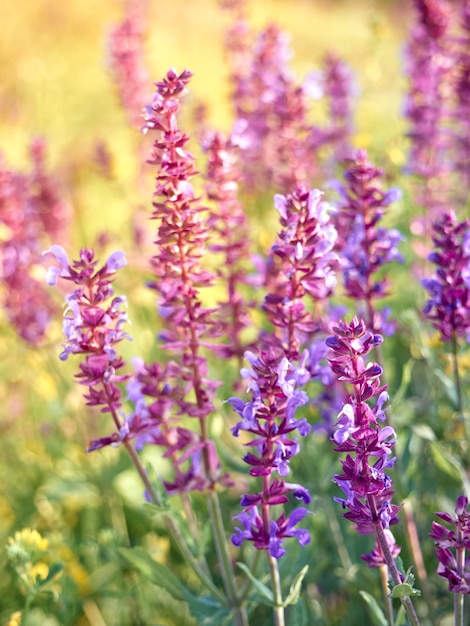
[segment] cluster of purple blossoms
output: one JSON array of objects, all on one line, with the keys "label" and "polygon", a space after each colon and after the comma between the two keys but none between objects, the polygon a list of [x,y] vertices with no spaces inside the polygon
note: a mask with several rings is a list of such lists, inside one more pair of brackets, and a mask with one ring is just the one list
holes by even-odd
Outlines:
[{"label": "cluster of purple blossoms", "polygon": [[445,522],[455,527],[455,530],[451,530],[436,522],[432,522],[432,532],[428,535],[435,540],[435,550],[439,563],[437,571],[438,575],[448,580],[449,590],[456,594],[470,594],[470,557],[466,556],[466,552],[470,547],[470,513],[467,509],[468,505],[468,498],[464,494],[457,498],[454,519],[450,514],[443,512],[437,512],[436,515]]},{"label": "cluster of purple blossoms", "polygon": [[171,350],[173,359],[167,382],[173,387],[180,386],[181,393],[172,395],[177,414],[197,419],[199,423],[198,446],[194,447],[195,432],[189,431],[179,439],[179,456],[190,464],[189,477],[201,470],[205,485],[210,487],[220,479],[219,465],[214,461],[215,449],[209,438],[206,418],[213,410],[213,398],[220,383],[209,378],[206,358],[203,353],[203,348],[214,348],[214,340],[220,333],[214,318],[217,308],[206,308],[202,306],[199,294],[201,289],[213,285],[216,276],[202,267],[201,260],[206,252],[208,243],[208,226],[204,216],[206,209],[197,198],[190,180],[196,173],[193,156],[184,148],[190,138],[179,129],[177,116],[180,106],[180,100],[187,91],[186,87],[192,75],[187,69],[180,74],[170,69],[163,80],[156,83],[156,91],[151,105],[146,107],[144,132],[157,132],[149,162],[157,167],[156,186],[153,203],[153,219],[158,220],[158,228],[155,241],[157,252],[152,259],[155,278],[148,286],[159,293],[158,311],[165,323],[165,328],[159,335],[165,349]]},{"label": "cluster of purple blossoms", "polygon": [[[263,308],[274,327],[274,333],[289,360],[298,360],[305,345],[309,344],[313,336],[321,327],[321,307],[331,295],[336,284],[336,269],[338,262],[334,249],[338,233],[331,222],[327,204],[322,201],[322,193],[317,190],[310,190],[299,184],[292,194],[285,195],[275,194],[274,203],[279,215],[282,228],[278,234],[278,239],[271,249],[272,265],[271,274],[266,285],[268,292],[265,298]],[[316,308],[316,318],[305,302],[305,296],[309,296]]]},{"label": "cluster of purple blossoms", "polygon": [[428,256],[429,260],[437,266],[436,272],[433,277],[423,279],[422,284],[431,296],[425,305],[424,312],[428,319],[432,321],[434,327],[439,330],[442,341],[449,341],[454,337],[470,335],[470,219],[458,222],[453,211],[447,209],[433,225],[435,250]]},{"label": "cluster of purple blossoms", "polygon": [[388,296],[388,282],[386,277],[377,275],[384,265],[394,262],[402,262],[403,258],[397,248],[403,237],[398,230],[380,227],[379,223],[383,217],[386,208],[400,198],[400,192],[396,187],[384,192],[381,188],[380,181],[383,171],[370,163],[365,150],[359,150],[354,161],[344,174],[345,184],[335,181],[334,187],[340,196],[336,221],[336,226],[339,236],[336,248],[341,259],[344,281],[344,288],[347,296],[363,303],[365,310],[363,315],[369,327],[375,332],[388,332],[386,320],[387,311],[381,313],[375,309],[374,300]]},{"label": "cluster of purple blossoms", "polygon": [[[122,328],[127,322],[126,299],[122,296],[115,296],[111,285],[118,270],[126,265],[126,260],[123,252],[118,251],[111,254],[103,266],[98,269],[98,263],[93,252],[88,249],[81,250],[79,259],[70,264],[65,251],[62,247],[55,245],[45,252],[53,255],[58,264],[48,268],[47,283],[55,286],[59,277],[76,285],[73,292],[66,296],[66,308],[63,325],[63,330],[66,340],[60,358],[65,361],[71,354],[85,354],[85,360],[80,363],[80,370],[76,377],[79,383],[88,387],[88,391],[85,395],[87,405],[101,407],[101,412],[110,412],[120,434],[106,442],[117,444],[126,439],[125,426],[121,422],[118,412],[122,404],[122,392],[118,384],[127,380],[129,376],[118,372],[126,365],[116,350],[116,345],[130,336]],[[103,446],[91,441],[89,449],[92,450]]]},{"label": "cluster of purple blossoms", "polygon": [[[338,416],[335,431],[332,436],[335,451],[347,453],[342,462],[342,473],[335,475],[334,480],[345,494],[345,498],[334,498],[348,511],[342,516],[354,523],[359,533],[364,534],[375,533],[377,541],[375,549],[368,555],[361,555],[371,567],[390,564],[383,551],[384,540],[393,558],[401,551],[388,528],[398,522],[398,513],[401,507],[392,504],[392,481],[385,471],[392,467],[395,459],[391,456],[396,437],[395,431],[389,426],[379,426],[385,419],[385,405],[388,400],[387,387],[380,383],[382,368],[376,363],[366,363],[363,357],[383,342],[383,338],[367,329],[364,321],[354,317],[350,323],[342,321],[332,327],[334,335],[327,338],[326,343],[330,351],[329,364],[339,381],[353,389]],[[372,407],[369,402],[375,399]]]},{"label": "cluster of purple blossoms", "polygon": [[221,133],[211,133],[206,135],[203,145],[208,156],[206,175],[206,191],[208,199],[214,203],[206,224],[211,231],[213,243],[209,244],[209,251],[222,256],[217,275],[227,292],[226,300],[220,302],[217,314],[219,331],[227,340],[218,350],[219,355],[226,358],[236,357],[241,368],[244,352],[249,347],[242,332],[250,325],[248,310],[242,290],[248,283],[247,271],[244,264],[250,255],[247,217],[241,204],[238,199],[238,182],[241,174],[237,165],[237,146],[232,137],[224,138]]},{"label": "cluster of purple blossoms", "polygon": [[44,338],[50,318],[56,311],[52,300],[46,292],[42,280],[36,278],[35,273],[41,263],[41,253],[48,239],[57,237],[65,238],[68,221],[68,207],[57,191],[57,184],[46,171],[46,158],[45,143],[41,138],[31,141],[30,152],[32,163],[31,171],[24,173],[15,172],[7,168],[0,156],[0,222],[3,232],[0,244],[0,275],[5,287],[3,298],[3,303],[10,322],[20,337],[34,346]]},{"label": "cluster of purple blossoms", "polygon": [[[312,83],[310,88],[318,92],[317,97],[321,95],[326,98],[328,105],[328,124],[324,127],[313,127],[307,140],[310,147],[315,153],[324,147],[330,147],[333,151],[328,169],[330,173],[340,163],[351,157],[352,150],[351,141],[353,130],[353,110],[352,103],[357,91],[352,71],[348,64],[335,53],[330,52],[325,57],[322,70],[311,75],[310,79]],[[308,78],[305,85],[308,86]]]},{"label": "cluster of purple blossoms", "polygon": [[124,20],[111,29],[108,40],[108,61],[111,73],[123,108],[133,126],[139,127],[141,123],[141,111],[148,98],[148,91],[147,86],[150,82],[144,60],[144,51],[143,46],[148,10],[148,0],[128,0],[126,6],[126,14]]},{"label": "cluster of purple blossoms", "polygon": [[454,64],[453,55],[453,47],[450,40],[450,27],[451,7],[446,0],[414,0],[416,20],[409,37],[405,56],[406,70],[409,81],[409,91],[405,107],[405,114],[411,127],[408,133],[411,144],[407,170],[424,178],[424,188],[419,203],[426,207],[426,211],[436,211],[444,206],[446,199],[449,169],[449,137],[445,122],[449,120],[449,79]]},{"label": "cluster of purple blossoms", "polygon": [[[461,173],[461,177],[464,189],[468,190],[470,182],[470,0],[463,0],[460,9],[460,19],[461,33],[458,41],[457,66],[457,75],[455,81],[455,93],[456,99],[454,117],[457,128],[455,140],[455,162],[457,170]],[[464,195],[464,201],[466,201],[466,195]]]},{"label": "cluster of purple blossoms", "polygon": [[[311,498],[307,490],[300,485],[287,482],[283,478],[289,474],[289,462],[299,451],[300,446],[292,434],[296,429],[302,437],[308,435],[310,427],[305,418],[295,419],[296,409],[306,403],[308,399],[305,393],[297,388],[306,383],[310,377],[304,368],[295,368],[274,346],[261,351],[258,357],[248,351],[245,356],[251,367],[242,369],[242,376],[252,394],[252,400],[244,402],[239,398],[232,397],[228,401],[242,419],[231,430],[237,438],[242,430],[249,433],[255,437],[245,444],[250,450],[243,459],[250,467],[249,474],[262,479],[262,491],[246,495],[241,498],[242,513],[236,516],[241,525],[232,536],[233,545],[240,546],[244,540],[253,542],[255,548],[267,550],[272,557],[278,558],[286,554],[282,543],[286,537],[296,537],[302,546],[310,542],[310,536],[307,530],[294,527],[309,513],[304,507],[297,508],[287,518],[283,512],[275,519],[271,519],[271,507],[288,502],[290,494],[309,505]],[[271,477],[276,472],[281,479]]]}]

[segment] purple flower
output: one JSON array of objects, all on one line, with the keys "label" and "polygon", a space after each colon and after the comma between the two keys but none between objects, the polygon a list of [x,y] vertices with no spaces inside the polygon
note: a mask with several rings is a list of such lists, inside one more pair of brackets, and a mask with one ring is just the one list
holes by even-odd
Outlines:
[{"label": "purple flower", "polygon": [[117,354],[116,345],[125,339],[131,339],[122,327],[127,323],[126,299],[121,296],[115,297],[111,285],[117,270],[125,265],[125,255],[121,252],[113,253],[102,267],[98,269],[98,261],[91,250],[85,248],[80,251],[80,258],[70,265],[65,251],[62,247],[54,245],[46,252],[53,255],[59,266],[50,269],[48,273],[49,284],[56,284],[58,276],[76,285],[74,291],[66,297],[67,307],[65,311],[63,328],[66,340],[60,358],[65,361],[71,353],[84,355],[79,372],[76,376],[78,382],[88,388],[88,392],[84,395],[88,405],[101,407],[101,412],[110,412],[119,431],[115,434],[90,443],[89,450],[94,450],[107,445],[117,445],[124,440],[134,436],[127,421],[122,422],[118,414],[121,405],[122,392],[118,384],[128,380],[129,376],[118,372],[126,365],[122,358]]},{"label": "purple flower", "polygon": [[[380,384],[381,367],[374,363],[366,363],[364,358],[371,350],[382,342],[382,337],[367,330],[364,322],[355,317],[350,323],[340,321],[331,328],[335,334],[327,338],[326,343],[330,350],[329,363],[338,380],[348,385],[350,395],[339,414],[331,439],[335,445],[335,451],[346,453],[345,457],[341,459],[342,473],[334,476],[334,480],[345,494],[346,498],[334,498],[347,511],[342,516],[356,524],[357,531],[363,534],[374,533],[378,536],[385,531],[391,554],[396,555],[399,551],[388,531],[390,525],[397,523],[399,507],[391,503],[392,481],[385,470],[393,466],[392,447],[396,441],[395,431],[390,426],[380,427],[379,423],[385,420],[384,404],[388,401],[387,387]],[[385,564],[383,553],[377,548],[369,555],[362,555],[370,567]],[[376,397],[375,404],[370,403]]]},{"label": "purple flower", "polygon": [[467,509],[468,505],[468,499],[464,494],[457,498],[455,510],[455,518],[444,512],[439,512],[435,514],[445,522],[456,529],[452,530],[436,522],[432,522],[432,532],[428,535],[433,538],[435,543],[435,551],[439,561],[437,572],[440,576],[448,580],[449,590],[457,594],[470,594],[470,559],[465,553],[470,547],[470,513]]},{"label": "purple flower", "polygon": [[[238,528],[231,541],[238,546],[245,539],[255,542],[255,547],[268,550],[272,557],[279,558],[286,552],[282,546],[284,538],[296,536],[302,546],[310,540],[307,531],[293,528],[306,513],[306,509],[297,509],[286,519],[283,514],[274,522],[271,518],[270,507],[288,502],[290,494],[306,503],[312,501],[308,490],[301,485],[284,481],[289,472],[289,461],[299,450],[299,446],[292,434],[296,429],[302,437],[310,433],[310,427],[305,418],[298,420],[295,416],[296,409],[307,401],[307,396],[296,386],[305,378],[297,376],[296,368],[273,346],[265,351],[261,350],[258,357],[248,351],[246,356],[251,366],[244,371],[243,377],[249,380],[253,399],[245,403],[237,397],[227,400],[242,418],[231,431],[238,437],[241,430],[252,434],[253,438],[244,445],[251,449],[243,459],[250,467],[250,475],[262,478],[262,490],[254,494],[243,495],[241,502],[244,512],[235,517],[242,522],[245,530]],[[257,514],[257,505],[262,508],[262,518]],[[281,478],[273,477],[276,472]]]},{"label": "purple flower", "polygon": [[385,213],[385,209],[401,195],[398,190],[393,189],[386,192],[381,189],[380,180],[383,172],[370,163],[364,150],[359,150],[353,162],[344,174],[345,185],[336,181],[334,186],[340,197],[336,219],[336,228],[341,235],[338,239],[336,247],[341,259],[346,295],[363,303],[369,313],[368,325],[377,331],[382,331],[382,316],[375,311],[374,300],[388,295],[388,283],[386,277],[377,275],[384,265],[394,262],[402,262],[403,258],[397,248],[403,237],[396,229],[387,229],[377,226]]}]

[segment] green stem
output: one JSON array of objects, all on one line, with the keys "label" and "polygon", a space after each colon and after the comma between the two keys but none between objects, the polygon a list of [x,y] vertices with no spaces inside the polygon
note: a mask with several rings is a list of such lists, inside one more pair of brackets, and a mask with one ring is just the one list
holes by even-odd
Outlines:
[{"label": "green stem", "polygon": [[33,599],[34,599],[35,594],[30,591],[28,591],[25,602],[25,605],[23,610],[21,613],[21,617],[20,626],[26,626],[30,611]]},{"label": "green stem", "polygon": [[[375,534],[389,571],[390,577],[394,585],[398,585],[402,583],[399,573],[392,555],[381,523],[378,518],[375,500],[374,496],[368,496],[369,505],[371,510],[374,523]],[[420,626],[420,622],[411,599],[408,595],[400,599],[405,611],[412,626]]]},{"label": "green stem", "polygon": [[[166,527],[191,568],[198,578],[211,593],[216,598],[225,605],[228,603],[226,598],[202,570],[199,564],[186,543],[173,519],[167,514],[163,514],[163,519]],[[143,466],[140,459],[131,442],[125,440],[124,444],[129,455],[153,503],[161,507],[162,503]]]},{"label": "green stem", "polygon": [[277,560],[268,553],[268,557],[271,576],[272,588],[274,599],[273,615],[274,621],[274,626],[285,626],[284,608],[282,605],[283,601],[282,596],[282,592],[279,573]]},{"label": "green stem", "polygon": [[379,568],[382,587],[382,591],[385,604],[388,616],[389,626],[394,626],[394,620],[393,605],[392,600],[389,596],[388,577],[388,569],[386,565],[383,565]]},{"label": "green stem", "polygon": [[214,535],[214,541],[221,570],[221,574],[224,582],[224,587],[228,597],[228,602],[234,613],[234,624],[237,626],[247,626],[248,622],[245,610],[240,604],[235,583],[235,577],[231,559],[228,550],[227,543],[225,539],[225,533],[219,498],[215,491],[210,491],[207,495],[208,510]]}]

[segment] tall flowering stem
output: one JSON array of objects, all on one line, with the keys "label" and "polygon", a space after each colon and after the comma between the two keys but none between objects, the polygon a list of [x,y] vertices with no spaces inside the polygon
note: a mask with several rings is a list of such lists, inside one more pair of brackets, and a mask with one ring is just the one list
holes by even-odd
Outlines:
[{"label": "tall flowering stem", "polygon": [[[65,342],[60,358],[65,361],[71,355],[84,355],[85,360],[80,363],[80,370],[76,377],[78,383],[89,388],[84,395],[88,405],[100,408],[101,412],[111,414],[117,432],[110,436],[91,441],[88,450],[92,451],[107,445],[124,445],[146,489],[148,496],[154,504],[161,506],[162,502],[146,472],[132,442],[137,436],[158,430],[158,424],[138,411],[128,419],[121,410],[123,393],[120,385],[129,380],[130,376],[121,372],[125,364],[116,347],[122,341],[130,338],[123,328],[127,321],[126,300],[125,296],[115,296],[111,285],[118,270],[126,265],[125,253],[118,251],[110,255],[104,265],[99,268],[93,251],[86,249],[81,250],[79,259],[70,264],[65,251],[61,246],[53,245],[47,252],[53,255],[57,263],[48,269],[47,282],[54,286],[59,278],[72,282],[76,287],[72,293],[66,297],[66,308],[63,326]],[[219,600],[225,600],[195,559],[171,516],[164,514],[164,520],[169,531],[190,566],[201,581]]]},{"label": "tall flowering stem", "polygon": [[466,550],[470,548],[470,514],[468,510],[468,498],[464,494],[457,498],[455,510],[455,518],[445,512],[437,512],[436,514],[440,519],[454,527],[456,530],[450,530],[446,527],[436,522],[432,522],[432,532],[428,534],[435,540],[435,550],[439,563],[437,571],[438,575],[448,580],[448,590],[454,593],[454,626],[464,626],[464,596],[470,594],[470,559],[466,554]]},{"label": "tall flowering stem", "polygon": [[[405,114],[409,123],[410,152],[408,162],[408,170],[421,178],[422,182],[417,202],[426,209],[427,213],[435,216],[437,211],[444,207],[447,198],[449,182],[449,135],[447,125],[450,113],[450,77],[455,61],[450,36],[450,22],[452,7],[446,0],[413,0],[415,20],[410,33],[405,53],[405,69],[409,82],[409,89],[405,107]],[[420,227],[427,229],[425,224]]]},{"label": "tall flowering stem", "polygon": [[462,387],[459,370],[458,347],[459,339],[463,336],[470,337],[470,219],[458,222],[454,211],[446,210],[433,224],[433,236],[434,250],[428,255],[428,260],[437,266],[434,276],[422,279],[422,284],[430,296],[424,308],[424,314],[439,332],[441,341],[450,342],[457,402],[457,410],[461,418],[463,411],[463,402]]},{"label": "tall flowering stem", "polygon": [[43,139],[37,138],[31,142],[30,153],[32,164],[31,171],[24,173],[10,170],[0,154],[0,224],[2,228],[2,235],[0,243],[0,277],[4,286],[2,301],[10,322],[20,337],[30,345],[37,345],[43,340],[51,317],[55,311],[54,303],[45,289],[42,280],[38,280],[34,273],[39,265],[46,240],[65,237],[69,213],[67,204],[58,191],[58,184],[46,169],[46,145]]},{"label": "tall flowering stem", "polygon": [[[327,338],[326,343],[330,350],[329,363],[338,380],[349,386],[350,393],[348,401],[340,412],[332,439],[335,451],[347,453],[341,461],[343,472],[334,476],[334,480],[344,492],[346,498],[335,498],[347,512],[342,515],[356,524],[357,531],[362,534],[375,533],[376,545],[372,553],[361,556],[371,567],[386,567],[394,586],[400,585],[403,581],[394,560],[400,551],[390,530],[391,526],[399,521],[398,514],[401,507],[392,503],[393,488],[391,479],[385,471],[394,465],[395,458],[390,455],[397,436],[391,426],[379,426],[385,419],[385,405],[388,400],[387,387],[381,384],[382,369],[377,363],[367,362],[363,359],[383,341],[383,337],[368,330],[364,321],[354,317],[350,323],[342,321],[332,327],[334,335]],[[419,624],[410,596],[406,595],[400,599],[412,624]]]},{"label": "tall flowering stem", "polygon": [[[209,438],[208,417],[214,411],[213,398],[219,383],[208,377],[207,362],[203,352],[204,348],[213,347],[213,338],[219,334],[212,320],[215,309],[203,308],[199,295],[200,290],[211,285],[216,277],[201,266],[201,259],[205,253],[208,239],[207,225],[203,218],[204,209],[196,195],[190,181],[196,173],[193,156],[185,149],[189,137],[178,128],[178,115],[181,99],[193,74],[186,69],[179,75],[171,68],[161,82],[156,82],[156,89],[152,103],[146,107],[144,132],[157,132],[149,162],[157,167],[156,185],[153,204],[153,219],[159,220],[156,240],[157,252],[153,259],[155,279],[148,285],[159,293],[159,312],[164,319],[166,328],[160,335],[166,349],[171,350],[173,356],[180,356],[173,364],[174,380],[183,382],[184,392],[177,400],[178,413],[198,421],[203,464],[198,467],[199,475],[205,482],[208,509],[216,548],[226,591],[237,624],[245,624],[246,618],[238,600],[233,568],[225,539],[219,500],[214,486],[221,479],[214,442]],[[199,450],[193,448],[186,453],[193,459],[193,467],[197,467]]]},{"label": "tall flowering stem", "polygon": [[226,299],[219,303],[219,309],[217,313],[219,331],[226,341],[218,350],[220,356],[227,358],[236,357],[240,368],[242,365],[244,352],[249,346],[244,339],[243,333],[250,325],[248,310],[241,290],[249,283],[246,269],[243,265],[250,253],[248,219],[238,198],[238,182],[241,175],[237,162],[238,152],[236,142],[233,137],[224,138],[221,133],[210,133],[205,137],[204,146],[208,156],[206,175],[207,181],[206,187],[207,197],[214,202],[207,223],[214,237],[208,248],[221,258],[220,266],[217,270],[218,279],[226,289]]},{"label": "tall flowering stem", "polygon": [[381,182],[382,170],[370,163],[365,150],[359,150],[354,160],[344,175],[345,183],[335,183],[335,188],[341,196],[338,202],[337,229],[340,234],[336,247],[341,257],[346,295],[356,301],[361,301],[365,308],[365,317],[368,327],[375,332],[385,332],[387,328],[386,311],[382,313],[376,309],[375,301],[388,295],[389,285],[386,277],[376,275],[384,265],[394,262],[402,262],[402,257],[398,250],[398,246],[403,236],[395,229],[387,229],[379,225],[386,208],[400,197],[400,191],[393,188],[387,191],[382,190]]},{"label": "tall flowering stem", "polygon": [[278,239],[271,249],[273,264],[272,276],[267,286],[268,290],[263,307],[275,329],[275,333],[289,360],[298,360],[305,346],[320,327],[319,319],[308,307],[305,301],[307,297],[318,310],[332,293],[336,283],[336,268],[339,262],[333,248],[337,238],[337,232],[331,221],[326,204],[322,202],[322,193],[317,190],[309,190],[302,185],[298,185],[292,194],[275,196],[275,206],[279,213],[282,228],[278,235]]},{"label": "tall flowering stem", "polygon": [[311,541],[307,529],[295,527],[309,512],[301,506],[288,515],[283,512],[276,516],[273,507],[287,503],[290,495],[309,505],[311,498],[307,489],[300,485],[287,482],[283,479],[289,474],[289,460],[301,450],[297,439],[291,436],[296,432],[305,437],[311,430],[305,418],[295,419],[296,409],[307,402],[307,395],[297,388],[306,382],[305,371],[292,365],[283,354],[281,350],[271,347],[266,350],[261,350],[258,356],[248,351],[245,356],[251,367],[242,369],[242,375],[252,393],[252,400],[246,402],[234,397],[228,401],[242,419],[231,431],[237,438],[241,431],[249,433],[253,438],[245,444],[249,449],[243,460],[250,466],[250,475],[261,479],[261,491],[243,496],[241,500],[242,512],[236,516],[240,524],[232,536],[232,543],[238,547],[245,541],[252,542],[256,550],[267,550],[275,602],[274,611],[274,623],[278,626],[284,625],[284,610],[282,606],[282,595],[277,562],[286,552],[283,544],[286,538],[296,537],[302,547]]}]

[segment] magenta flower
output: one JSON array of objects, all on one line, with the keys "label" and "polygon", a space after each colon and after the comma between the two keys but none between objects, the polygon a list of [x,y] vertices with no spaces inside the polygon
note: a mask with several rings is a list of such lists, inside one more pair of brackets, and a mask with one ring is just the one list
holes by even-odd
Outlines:
[{"label": "magenta flower", "polygon": [[388,531],[390,526],[398,522],[399,507],[391,503],[393,493],[391,477],[385,471],[392,467],[395,460],[391,452],[396,439],[395,431],[389,426],[379,426],[385,419],[385,405],[388,400],[387,387],[380,384],[382,369],[377,363],[366,363],[365,358],[371,350],[382,343],[382,337],[367,330],[364,322],[354,317],[350,323],[340,321],[332,327],[334,335],[327,338],[326,343],[330,351],[329,364],[336,377],[350,389],[349,399],[340,412],[332,438],[335,451],[347,453],[342,460],[342,473],[334,476],[334,480],[345,494],[346,498],[334,498],[348,511],[342,516],[354,522],[358,531],[363,534],[375,533],[378,543],[371,554],[362,556],[370,566],[389,565],[381,547],[379,532],[393,557],[401,551]]},{"label": "magenta flower", "polygon": [[415,21],[410,32],[405,53],[406,73],[409,80],[409,90],[405,106],[405,115],[409,123],[408,136],[411,142],[407,170],[423,178],[424,183],[417,202],[433,213],[439,209],[444,208],[448,192],[449,174],[449,158],[450,138],[446,127],[449,119],[449,111],[450,77],[455,61],[453,57],[454,49],[450,35],[451,5],[445,0],[414,0],[415,14]]},{"label": "magenta flower", "polygon": [[282,228],[278,235],[278,239],[271,249],[272,265],[271,274],[267,282],[268,293],[262,306],[275,328],[274,332],[283,348],[288,359],[298,360],[302,351],[321,326],[319,320],[314,317],[305,300],[307,295],[319,309],[324,301],[331,295],[336,284],[336,268],[339,260],[333,250],[338,235],[330,219],[327,205],[322,202],[322,194],[317,190],[309,190],[299,185],[292,194],[275,196],[275,206],[279,213]]},{"label": "magenta flower", "polygon": [[42,281],[34,277],[34,271],[41,264],[41,253],[49,238],[66,237],[66,228],[68,224],[68,207],[61,197],[57,183],[46,170],[45,142],[39,138],[31,142],[30,152],[32,163],[31,171],[24,173],[15,172],[7,168],[0,157],[0,221],[5,232],[0,243],[0,275],[5,287],[2,299],[8,319],[20,337],[30,344],[36,345],[44,338],[50,319],[55,311],[54,303],[45,289]]},{"label": "magenta flower", "polygon": [[[146,107],[144,132],[157,133],[149,162],[157,167],[153,217],[159,223],[156,238],[157,251],[153,259],[154,280],[148,285],[159,294],[158,310],[166,325],[159,335],[165,349],[171,351],[172,361],[168,366],[166,382],[172,390],[173,413],[171,421],[178,420],[184,415],[198,420],[199,434],[181,427],[175,432],[175,424],[167,425],[160,441],[164,447],[169,444],[165,439],[170,431],[178,434],[173,462],[178,465],[187,462],[191,467],[183,480],[178,472],[171,491],[187,490],[191,484],[210,488],[217,482],[228,483],[222,475],[214,444],[209,438],[207,419],[212,412],[214,395],[220,383],[210,378],[204,350],[218,348],[214,340],[220,333],[214,318],[219,307],[209,308],[201,306],[200,291],[214,283],[216,276],[202,267],[202,260],[208,248],[208,225],[204,215],[205,209],[196,196],[191,180],[196,173],[193,156],[185,149],[189,138],[178,127],[178,114],[181,102],[192,74],[187,69],[180,74],[170,69],[162,81],[156,83],[156,89],[152,104]],[[148,395],[145,385],[141,393]]]},{"label": "magenta flower", "polygon": [[[115,296],[111,285],[118,270],[126,265],[125,253],[119,251],[110,255],[104,265],[98,269],[98,263],[92,250],[86,249],[81,250],[79,259],[69,264],[65,250],[59,246],[53,246],[44,254],[51,253],[59,265],[49,268],[48,279],[49,284],[55,285],[59,277],[71,282],[75,285],[74,291],[66,297],[67,306],[64,318],[63,329],[66,340],[60,358],[65,361],[71,353],[86,355],[80,365],[80,370],[76,377],[79,383],[89,388],[85,396],[88,405],[101,407],[101,412],[110,412],[116,425],[121,432],[121,439],[128,438],[117,412],[122,406],[122,393],[119,384],[127,380],[130,376],[118,372],[126,365],[116,350],[117,344],[130,337],[122,328],[127,322],[126,299],[122,296]],[[108,443],[118,443],[118,440],[112,439]],[[92,443],[90,449],[98,448]]]},{"label": "magenta flower", "polygon": [[219,133],[211,133],[206,136],[203,144],[208,156],[206,177],[207,181],[206,188],[207,196],[214,204],[207,221],[207,225],[213,236],[214,243],[209,243],[209,249],[219,257],[217,275],[222,285],[226,290],[226,299],[219,303],[217,317],[219,332],[225,341],[218,349],[218,354],[222,357],[229,358],[233,356],[237,358],[240,366],[245,351],[249,346],[242,337],[242,333],[251,323],[248,313],[248,307],[244,300],[243,289],[249,282],[246,269],[242,266],[250,256],[248,224],[247,217],[237,197],[240,174],[238,163],[238,153],[236,141],[232,136],[226,139]]},{"label": "magenta flower", "polygon": [[434,327],[439,330],[442,341],[450,341],[453,335],[462,336],[470,332],[470,220],[458,221],[453,211],[447,210],[433,225],[435,250],[427,258],[437,266],[436,273],[430,278],[425,278],[421,282],[430,295],[424,309],[425,316],[431,321]]},{"label": "magenta flower", "polygon": [[398,230],[384,228],[379,225],[387,207],[401,197],[399,189],[382,190],[380,182],[383,172],[370,163],[365,150],[359,150],[354,161],[344,174],[345,184],[335,182],[335,189],[340,195],[336,225],[338,231],[341,235],[338,239],[336,248],[341,258],[346,295],[363,304],[368,324],[374,331],[383,332],[387,327],[386,321],[387,313],[378,313],[373,300],[387,296],[389,287],[386,276],[378,274],[384,265],[394,262],[402,262],[403,258],[398,249],[402,237]]},{"label": "magenta flower", "polygon": [[[309,505],[311,498],[308,490],[299,484],[288,483],[283,479],[290,473],[289,462],[300,450],[297,439],[291,436],[297,431],[302,436],[309,435],[310,427],[305,418],[296,419],[295,415],[297,408],[305,404],[308,399],[305,393],[298,388],[310,378],[302,369],[295,367],[273,347],[266,351],[261,351],[258,357],[248,351],[245,356],[251,367],[242,369],[242,375],[252,394],[252,400],[245,402],[234,396],[227,401],[242,419],[231,430],[237,438],[241,430],[252,434],[253,438],[246,445],[250,450],[242,460],[250,466],[249,475],[262,479],[262,490],[256,493],[244,495],[240,501],[244,511],[236,517],[245,529],[237,528],[237,532],[232,536],[232,542],[239,547],[243,540],[253,541],[255,548],[268,550],[272,557],[278,558],[284,555],[283,539],[296,536],[302,546],[311,540],[305,529],[295,529],[296,524],[309,512],[302,508],[296,509],[286,518],[283,512],[274,522],[271,516],[271,507],[289,502],[289,494]],[[281,478],[272,478],[276,472]],[[261,516],[257,511],[261,507]]]},{"label": "magenta flower", "polygon": [[457,498],[455,510],[455,518],[444,512],[436,512],[438,517],[456,529],[452,530],[436,522],[432,522],[432,532],[428,534],[435,540],[435,550],[439,563],[437,571],[438,575],[448,580],[449,590],[457,594],[470,594],[470,558],[465,553],[470,547],[470,513],[468,509],[468,499],[464,494]]}]

